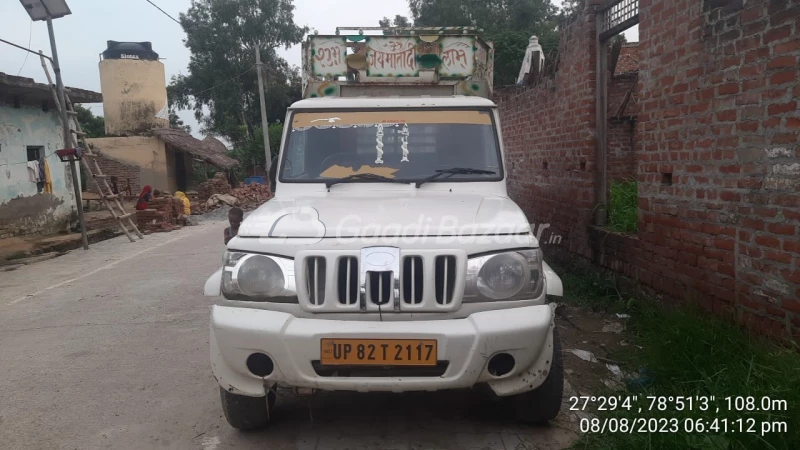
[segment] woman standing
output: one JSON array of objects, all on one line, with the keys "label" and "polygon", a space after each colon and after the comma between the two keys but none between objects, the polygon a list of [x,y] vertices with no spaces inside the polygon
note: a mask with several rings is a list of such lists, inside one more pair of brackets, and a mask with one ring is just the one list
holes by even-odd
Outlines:
[{"label": "woman standing", "polygon": [[148,209],[149,203],[151,196],[152,189],[150,185],[143,186],[143,188],[138,198],[135,208],[137,210],[144,210]]}]

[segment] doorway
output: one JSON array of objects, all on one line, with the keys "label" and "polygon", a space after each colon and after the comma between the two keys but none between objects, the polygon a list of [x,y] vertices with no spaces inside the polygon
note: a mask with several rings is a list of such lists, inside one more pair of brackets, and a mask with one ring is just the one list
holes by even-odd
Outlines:
[{"label": "doorway", "polygon": [[186,192],[188,186],[187,167],[187,160],[186,153],[181,151],[174,152],[175,156],[175,181],[176,179],[177,190]]}]

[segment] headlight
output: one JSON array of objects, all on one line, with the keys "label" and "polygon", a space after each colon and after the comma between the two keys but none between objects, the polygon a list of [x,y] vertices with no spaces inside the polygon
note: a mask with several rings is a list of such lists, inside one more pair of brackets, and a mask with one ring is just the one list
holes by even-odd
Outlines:
[{"label": "headlight", "polygon": [[540,297],[544,287],[541,252],[539,249],[530,249],[483,256],[473,258],[468,261],[467,276],[464,298],[465,302],[500,300],[533,299]]},{"label": "headlight", "polygon": [[224,267],[222,279],[222,292],[224,297],[231,300],[289,302],[293,303],[297,302],[295,287],[293,261],[288,259],[264,255],[235,252],[226,252],[224,258]]}]

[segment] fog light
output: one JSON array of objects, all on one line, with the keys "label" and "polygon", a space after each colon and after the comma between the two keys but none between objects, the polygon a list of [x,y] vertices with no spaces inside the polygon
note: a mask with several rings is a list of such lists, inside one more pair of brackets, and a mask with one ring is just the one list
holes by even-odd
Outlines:
[{"label": "fog light", "polygon": [[515,359],[510,354],[504,353],[499,353],[491,358],[489,362],[488,369],[489,373],[493,376],[498,377],[504,376],[512,371],[515,365]]},{"label": "fog light", "polygon": [[249,356],[246,363],[248,370],[255,375],[262,378],[270,375],[274,369],[274,364],[270,357],[261,353],[254,353]]}]

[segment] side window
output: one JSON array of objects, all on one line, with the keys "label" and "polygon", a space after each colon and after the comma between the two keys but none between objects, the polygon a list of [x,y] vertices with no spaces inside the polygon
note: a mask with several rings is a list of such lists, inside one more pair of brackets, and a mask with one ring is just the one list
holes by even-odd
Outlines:
[{"label": "side window", "polygon": [[284,174],[291,177],[297,177],[305,173],[306,145],[307,133],[294,131],[291,141],[291,147],[288,152],[289,156],[284,167]]},{"label": "side window", "polygon": [[33,161],[38,161],[43,151],[43,147],[41,146],[28,146],[27,149],[27,160],[28,162]]}]

